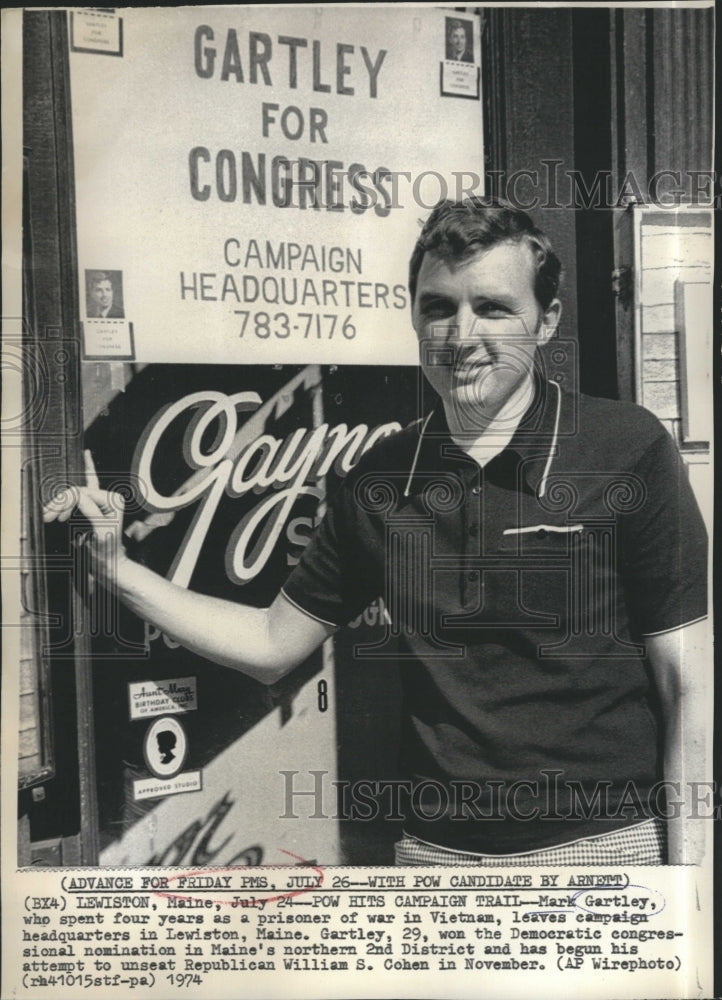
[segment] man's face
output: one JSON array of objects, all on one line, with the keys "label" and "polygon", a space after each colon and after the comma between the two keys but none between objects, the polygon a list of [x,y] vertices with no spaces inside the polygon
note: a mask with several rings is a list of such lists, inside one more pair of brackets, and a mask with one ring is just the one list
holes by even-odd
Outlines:
[{"label": "man's face", "polygon": [[93,283],[91,290],[91,299],[100,309],[107,309],[112,305],[113,299],[113,290],[111,282],[106,279]]},{"label": "man's face", "polygon": [[463,261],[446,261],[427,252],[420,267],[412,316],[419,343],[421,365],[427,379],[443,400],[449,423],[479,433],[513,395],[525,385],[533,367],[536,348],[554,333],[562,306],[554,299],[545,313],[535,295],[536,262],[533,251],[526,243],[506,241]]},{"label": "man's face", "polygon": [[451,44],[453,53],[458,57],[464,53],[466,46],[466,34],[463,27],[455,27],[451,33]]}]

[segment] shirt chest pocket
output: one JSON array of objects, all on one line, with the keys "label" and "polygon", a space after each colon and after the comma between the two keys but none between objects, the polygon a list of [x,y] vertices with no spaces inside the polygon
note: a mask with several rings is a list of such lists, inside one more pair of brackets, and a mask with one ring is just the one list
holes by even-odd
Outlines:
[{"label": "shirt chest pocket", "polygon": [[567,524],[539,523],[520,527],[512,526],[501,529],[500,551],[504,553],[514,553],[520,556],[536,557],[545,554],[557,556],[561,553],[571,551],[573,545],[589,532],[584,523],[576,522]]},{"label": "shirt chest pocket", "polygon": [[499,550],[501,561],[516,578],[520,605],[530,612],[552,614],[559,625],[568,620],[575,604],[580,581],[586,586],[598,574],[599,552],[595,533],[581,522],[560,525],[542,523],[521,527],[511,527],[503,530],[500,540]]}]

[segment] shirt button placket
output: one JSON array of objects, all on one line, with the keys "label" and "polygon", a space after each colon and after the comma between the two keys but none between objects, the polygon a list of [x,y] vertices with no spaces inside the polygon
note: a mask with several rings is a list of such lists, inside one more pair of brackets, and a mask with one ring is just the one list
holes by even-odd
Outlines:
[{"label": "shirt button placket", "polygon": [[[480,502],[479,498],[482,492],[481,486],[477,484],[471,487],[469,491],[469,501],[466,508],[465,517],[467,528],[464,539],[464,555],[468,557],[479,556],[478,538],[480,531]],[[463,605],[468,605],[470,601],[476,599],[479,576],[479,571],[475,569],[465,569],[461,575],[461,592]]]}]

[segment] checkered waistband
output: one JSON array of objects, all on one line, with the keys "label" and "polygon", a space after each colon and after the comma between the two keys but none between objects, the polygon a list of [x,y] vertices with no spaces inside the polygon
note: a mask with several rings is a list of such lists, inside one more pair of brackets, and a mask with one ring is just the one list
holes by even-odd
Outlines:
[{"label": "checkered waistband", "polygon": [[625,864],[654,865],[664,864],[666,859],[666,825],[662,819],[652,819],[605,834],[585,838],[555,847],[520,854],[494,855],[458,851],[422,841],[406,833],[395,845],[395,864],[400,865],[447,865],[478,865],[487,867],[565,865]]}]

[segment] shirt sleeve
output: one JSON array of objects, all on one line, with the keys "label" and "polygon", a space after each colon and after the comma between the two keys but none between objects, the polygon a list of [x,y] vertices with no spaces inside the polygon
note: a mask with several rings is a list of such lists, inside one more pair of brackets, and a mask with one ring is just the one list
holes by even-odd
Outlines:
[{"label": "shirt sleeve", "polygon": [[320,525],[304,550],[298,563],[281,590],[288,600],[305,613],[326,624],[342,627],[363,611],[380,592],[382,584],[375,579],[371,560],[367,557],[368,547],[363,544],[363,531],[354,502],[352,485],[350,476],[342,484],[331,501]]},{"label": "shirt sleeve", "polygon": [[632,626],[638,634],[649,635],[675,629],[704,617],[707,613],[707,534],[688,476],[687,470],[671,437],[660,424],[660,433],[642,455],[635,470],[640,484],[642,499],[637,509],[620,519],[624,582]]}]

